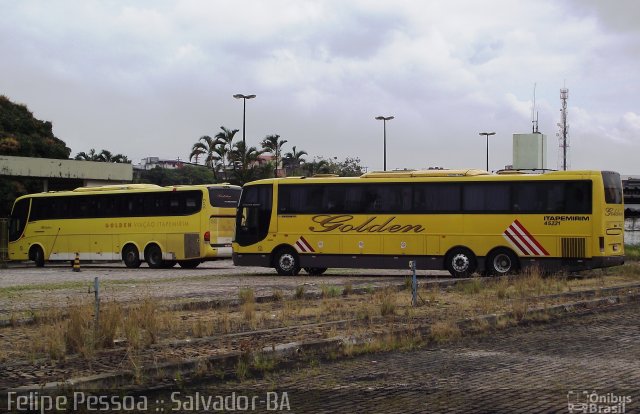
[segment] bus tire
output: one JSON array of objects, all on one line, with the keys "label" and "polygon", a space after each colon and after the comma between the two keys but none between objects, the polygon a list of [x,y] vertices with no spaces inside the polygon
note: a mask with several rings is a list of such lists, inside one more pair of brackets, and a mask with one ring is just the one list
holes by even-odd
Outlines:
[{"label": "bus tire", "polygon": [[299,257],[297,253],[291,248],[286,247],[280,249],[276,251],[274,258],[274,267],[279,275],[287,276],[285,275],[293,276],[298,275],[301,268],[299,262]]},{"label": "bus tire", "polygon": [[318,267],[305,267],[304,270],[310,275],[316,276],[317,275],[322,275],[327,269],[328,268]]},{"label": "bus tire", "polygon": [[160,247],[155,244],[150,244],[145,250],[145,260],[150,268],[157,269],[162,268],[162,251]]},{"label": "bus tire", "polygon": [[44,257],[44,253],[41,247],[37,245],[35,245],[31,247],[29,251],[29,255],[30,259],[34,261],[35,265],[38,267],[44,267],[45,261]]},{"label": "bus tire", "polygon": [[127,268],[136,268],[140,267],[141,262],[138,250],[135,245],[129,244],[124,247],[122,251],[122,259],[124,263]]},{"label": "bus tire", "polygon": [[497,276],[503,276],[508,274],[517,272],[519,269],[519,262],[518,258],[511,250],[504,248],[499,248],[490,253],[487,257],[485,267],[490,275]]},{"label": "bus tire", "polygon": [[201,261],[197,260],[182,260],[177,262],[179,264],[181,268],[188,269],[194,269],[200,265]]},{"label": "bus tire", "polygon": [[455,248],[446,255],[445,262],[446,269],[455,277],[469,277],[475,271],[477,264],[475,256],[469,249],[463,248]]}]

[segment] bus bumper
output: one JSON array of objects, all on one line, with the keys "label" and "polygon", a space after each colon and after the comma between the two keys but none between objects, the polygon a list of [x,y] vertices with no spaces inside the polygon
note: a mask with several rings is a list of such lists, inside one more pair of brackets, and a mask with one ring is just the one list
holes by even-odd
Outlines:
[{"label": "bus bumper", "polygon": [[271,267],[270,256],[269,254],[246,254],[233,252],[232,257],[234,265],[239,266],[244,266],[267,267]]}]

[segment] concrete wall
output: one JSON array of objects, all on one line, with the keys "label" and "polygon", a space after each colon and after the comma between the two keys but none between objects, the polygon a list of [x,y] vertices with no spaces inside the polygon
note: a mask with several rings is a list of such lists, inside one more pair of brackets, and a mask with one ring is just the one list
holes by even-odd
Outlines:
[{"label": "concrete wall", "polygon": [[100,183],[100,185],[107,183],[116,183],[131,182],[133,178],[133,169],[131,164],[70,160],[8,156],[0,155],[0,175],[48,178],[58,178],[81,179],[88,183]]}]

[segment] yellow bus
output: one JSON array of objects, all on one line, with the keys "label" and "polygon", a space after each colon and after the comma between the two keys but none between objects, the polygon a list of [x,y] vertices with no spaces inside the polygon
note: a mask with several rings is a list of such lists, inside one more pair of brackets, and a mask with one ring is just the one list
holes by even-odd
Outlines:
[{"label": "yellow bus", "polygon": [[9,224],[9,242],[8,247],[10,260],[33,260],[38,267],[43,267],[46,261],[73,261],[78,254],[81,261],[122,260],[128,268],[138,268],[143,260],[152,268],[173,267],[176,263],[185,268],[194,268],[204,261],[231,257],[231,244],[234,230],[236,209],[241,190],[238,186],[223,184],[162,187],[150,184],[128,184],[97,187],[84,187],[69,191],[39,193],[18,197],[13,206]]},{"label": "yellow bus", "polygon": [[303,267],[309,274],[322,274],[328,267],[351,268],[407,268],[409,261],[415,261],[418,269],[445,269],[455,276],[465,276],[477,272],[500,275],[518,271],[522,267],[537,265],[545,271],[564,269],[571,271],[624,264],[622,187],[619,173],[603,171],[557,171],[534,174],[515,171],[493,174],[478,170],[427,170],[421,171],[375,172],[352,178],[328,177],[297,177],[261,180],[245,184],[239,204],[233,250],[234,265],[274,267],[281,275],[297,274]]}]

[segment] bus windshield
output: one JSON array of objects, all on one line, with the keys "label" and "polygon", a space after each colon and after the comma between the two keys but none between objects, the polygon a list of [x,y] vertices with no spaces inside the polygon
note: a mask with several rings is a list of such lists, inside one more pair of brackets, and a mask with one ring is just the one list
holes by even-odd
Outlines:
[{"label": "bus windshield", "polygon": [[9,231],[9,241],[15,241],[19,239],[22,235],[26,226],[29,209],[29,199],[23,199],[16,202],[14,207],[10,218]]}]

